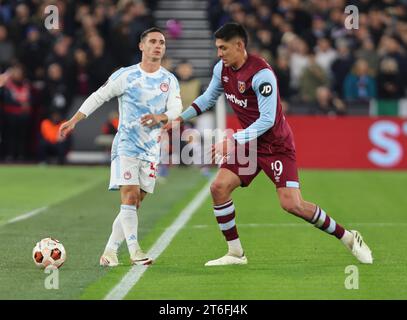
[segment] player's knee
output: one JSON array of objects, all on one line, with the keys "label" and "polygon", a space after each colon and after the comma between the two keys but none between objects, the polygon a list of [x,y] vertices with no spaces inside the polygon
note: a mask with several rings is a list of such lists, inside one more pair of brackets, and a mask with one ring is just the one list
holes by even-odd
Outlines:
[{"label": "player's knee", "polygon": [[122,200],[123,204],[128,205],[133,205],[137,207],[138,208],[140,204],[140,196],[135,192],[126,192],[123,196]]},{"label": "player's knee", "polygon": [[298,215],[302,215],[301,214],[303,210],[302,206],[301,201],[295,199],[289,198],[285,198],[280,201],[281,206],[283,209],[284,210],[292,214]]},{"label": "player's knee", "polygon": [[222,181],[217,181],[215,180],[211,185],[210,189],[211,191],[212,196],[217,197],[221,197],[228,194],[229,192],[228,184],[226,182]]}]

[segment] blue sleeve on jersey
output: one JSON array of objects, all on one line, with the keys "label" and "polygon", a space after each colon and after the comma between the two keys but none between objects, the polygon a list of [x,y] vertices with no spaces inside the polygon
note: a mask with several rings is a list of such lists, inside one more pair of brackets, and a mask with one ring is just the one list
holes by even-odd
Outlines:
[{"label": "blue sleeve on jersey", "polygon": [[260,115],[257,120],[244,130],[237,132],[233,135],[234,139],[240,144],[244,144],[251,140],[256,139],[268,130],[274,125],[277,109],[277,83],[276,78],[271,70],[267,69],[262,69],[254,75],[252,82],[252,87],[257,97],[259,111]]},{"label": "blue sleeve on jersey", "polygon": [[200,112],[199,114],[196,109],[191,106],[186,109],[180,116],[185,120],[191,119],[201,113],[206,111],[214,106],[219,96],[223,91],[223,87],[221,82],[222,62],[223,61],[219,61],[215,66],[213,70],[213,74],[212,78],[208,87],[203,94],[194,100],[193,104],[199,108]]}]

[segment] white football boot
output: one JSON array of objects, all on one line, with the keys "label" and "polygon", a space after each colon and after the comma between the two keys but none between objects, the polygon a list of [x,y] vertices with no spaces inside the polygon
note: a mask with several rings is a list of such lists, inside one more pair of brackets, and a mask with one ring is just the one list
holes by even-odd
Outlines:
[{"label": "white football boot", "polygon": [[362,263],[367,264],[371,264],[373,263],[373,259],[371,250],[363,240],[363,238],[359,232],[355,230],[350,230],[353,236],[353,243],[352,248],[349,248],[354,256]]},{"label": "white football boot", "polygon": [[153,262],[153,260],[146,255],[142,250],[136,250],[136,252],[132,254],[131,253],[130,259],[132,264],[135,265],[151,265]]},{"label": "white football boot", "polygon": [[100,266],[109,267],[115,267],[119,265],[119,264],[116,252],[115,252],[112,250],[105,250],[105,251],[101,257],[100,258]]},{"label": "white football boot", "polygon": [[233,265],[244,265],[248,263],[248,261],[246,257],[244,255],[240,257],[228,254],[227,254],[222,257],[218,259],[214,260],[211,260],[205,263],[205,266],[214,266]]}]

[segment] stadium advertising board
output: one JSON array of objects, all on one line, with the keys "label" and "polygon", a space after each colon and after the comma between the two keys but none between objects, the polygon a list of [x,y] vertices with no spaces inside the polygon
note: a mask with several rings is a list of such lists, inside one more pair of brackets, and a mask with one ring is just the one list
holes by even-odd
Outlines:
[{"label": "stadium advertising board", "polygon": [[[299,168],[329,168],[334,169],[338,168],[357,169],[407,169],[407,158],[406,154],[407,146],[407,119],[388,117],[337,117],[315,116],[288,116],[288,121],[294,133]],[[240,128],[236,118],[228,114],[227,127],[235,129]]]}]

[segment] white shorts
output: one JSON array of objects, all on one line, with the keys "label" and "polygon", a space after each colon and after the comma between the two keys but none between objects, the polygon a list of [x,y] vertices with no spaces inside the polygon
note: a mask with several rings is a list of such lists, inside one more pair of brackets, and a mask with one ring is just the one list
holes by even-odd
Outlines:
[{"label": "white shorts", "polygon": [[111,175],[109,187],[109,190],[118,190],[120,186],[125,185],[138,185],[144,191],[149,193],[153,193],[156,180],[156,164],[154,163],[135,158],[123,156],[117,156],[111,163]]}]

